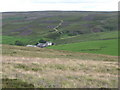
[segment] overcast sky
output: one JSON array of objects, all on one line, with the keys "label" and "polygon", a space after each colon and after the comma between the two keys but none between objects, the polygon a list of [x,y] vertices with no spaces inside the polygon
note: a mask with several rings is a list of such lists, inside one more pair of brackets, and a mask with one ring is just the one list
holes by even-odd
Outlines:
[{"label": "overcast sky", "polygon": [[0,0],[0,12],[15,11],[36,11],[51,10],[68,10],[72,11],[70,10],[85,11],[118,11],[118,1],[120,0]]}]

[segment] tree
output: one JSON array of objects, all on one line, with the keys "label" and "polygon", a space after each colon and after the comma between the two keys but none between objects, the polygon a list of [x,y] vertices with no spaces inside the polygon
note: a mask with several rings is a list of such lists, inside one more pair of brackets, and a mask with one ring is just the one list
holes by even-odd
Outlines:
[{"label": "tree", "polygon": [[23,42],[17,40],[16,42],[15,40],[15,45],[22,46],[24,46]]},{"label": "tree", "polygon": [[46,41],[42,39],[38,41],[40,42],[38,43],[46,43]]}]

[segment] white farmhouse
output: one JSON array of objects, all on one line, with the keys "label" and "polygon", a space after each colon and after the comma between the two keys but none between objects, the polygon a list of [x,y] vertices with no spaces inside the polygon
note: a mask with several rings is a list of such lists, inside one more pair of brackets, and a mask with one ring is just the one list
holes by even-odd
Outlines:
[{"label": "white farmhouse", "polygon": [[26,47],[38,47],[35,45],[26,45]]},{"label": "white farmhouse", "polygon": [[47,45],[50,46],[52,45],[52,42],[46,42]]}]

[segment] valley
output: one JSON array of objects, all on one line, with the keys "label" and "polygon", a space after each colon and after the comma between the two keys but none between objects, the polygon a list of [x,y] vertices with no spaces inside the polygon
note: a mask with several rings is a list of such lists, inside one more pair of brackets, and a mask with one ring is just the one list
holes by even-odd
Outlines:
[{"label": "valley", "polygon": [[[118,88],[118,77],[119,77],[118,73],[120,69],[118,65],[118,57],[120,56],[118,52],[119,47],[118,42],[120,37],[119,36],[117,12],[113,11],[114,12],[90,11],[32,11],[30,12],[4,12],[2,16],[2,22],[3,20],[2,29],[2,35],[0,35],[2,38],[2,42],[0,42],[2,50],[2,79],[3,83],[2,84],[3,88],[62,88]],[[26,45],[35,45],[41,41],[46,41],[54,43],[54,45],[42,48],[36,47],[26,47]]]}]

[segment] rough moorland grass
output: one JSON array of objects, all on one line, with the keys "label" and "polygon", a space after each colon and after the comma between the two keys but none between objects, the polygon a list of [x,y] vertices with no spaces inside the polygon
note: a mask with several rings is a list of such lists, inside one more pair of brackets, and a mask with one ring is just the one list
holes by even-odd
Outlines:
[{"label": "rough moorland grass", "polygon": [[[36,87],[53,88],[60,88],[58,87],[65,88],[71,88],[75,87],[76,88],[95,87],[99,87],[110,88],[117,87],[118,81],[118,69],[117,62],[105,61],[84,60],[76,59],[70,59],[52,58],[29,58],[29,59],[25,57],[17,57],[3,56],[3,78],[16,79],[24,81],[27,83],[29,82],[30,83]],[[23,87],[25,86],[20,86]]]},{"label": "rough moorland grass", "polygon": [[104,54],[109,55],[118,56],[118,39],[115,39],[111,40],[104,40],[94,41],[90,41],[75,43],[68,44],[53,46],[47,48],[50,48],[51,49],[64,50],[78,52],[84,52],[89,53]]},{"label": "rough moorland grass", "polygon": [[[107,88],[117,88],[118,86],[118,70],[120,70],[118,66],[118,61],[117,63],[118,58],[117,56],[103,55],[92,54],[75,52],[62,51],[40,48],[23,47],[8,45],[3,45],[3,49],[2,72],[2,77],[4,81],[5,87],[17,87],[26,88],[23,84],[27,83],[26,87],[31,87],[30,84],[34,86],[36,88],[102,88],[100,87]],[[10,84],[10,83],[14,83],[15,85]],[[8,83],[7,85],[5,84]]]}]

